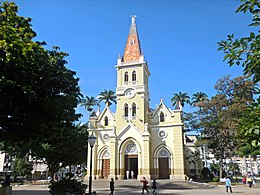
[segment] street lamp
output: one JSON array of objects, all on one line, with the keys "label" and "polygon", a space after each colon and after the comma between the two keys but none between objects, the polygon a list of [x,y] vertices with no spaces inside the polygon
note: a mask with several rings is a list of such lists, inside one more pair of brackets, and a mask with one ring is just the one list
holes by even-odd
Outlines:
[{"label": "street lamp", "polygon": [[88,142],[90,146],[91,150],[90,157],[90,169],[89,184],[89,195],[91,195],[92,185],[92,151],[95,144],[97,138],[93,135],[93,132],[88,138]]}]

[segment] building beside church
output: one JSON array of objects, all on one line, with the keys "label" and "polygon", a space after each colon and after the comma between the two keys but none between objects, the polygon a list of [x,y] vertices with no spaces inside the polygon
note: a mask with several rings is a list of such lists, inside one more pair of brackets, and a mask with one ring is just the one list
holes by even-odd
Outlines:
[{"label": "building beside church", "polygon": [[[193,161],[191,155],[192,151],[187,148],[185,136],[183,131],[182,108],[178,105],[172,110],[165,105],[162,99],[156,109],[150,108],[149,78],[150,74],[149,68],[141,49],[135,20],[132,16],[130,28],[123,57],[118,57],[116,66],[117,76],[117,83],[116,90],[117,100],[116,111],[114,114],[107,105],[102,112],[98,111],[91,114],[89,121],[89,134],[93,134],[98,138],[93,149],[93,175],[94,179],[111,178],[122,179],[131,178],[131,172],[133,178],[139,179],[145,177],[149,179],[157,178],[162,179],[170,179],[185,180],[185,175],[198,174],[200,171],[200,164]],[[189,164],[193,163],[192,171],[189,170]],[[87,166],[89,170],[90,161]]]}]

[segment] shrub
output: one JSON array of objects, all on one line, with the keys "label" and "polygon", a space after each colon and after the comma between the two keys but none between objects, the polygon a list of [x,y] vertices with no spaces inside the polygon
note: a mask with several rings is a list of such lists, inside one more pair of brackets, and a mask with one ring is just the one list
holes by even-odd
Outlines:
[{"label": "shrub", "polygon": [[215,182],[219,182],[219,178],[217,176],[216,178],[212,178],[213,181]]},{"label": "shrub", "polygon": [[87,187],[87,185],[86,185],[81,182],[74,179],[66,178],[62,178],[62,179],[56,182],[53,182],[49,187],[50,190],[49,191],[51,195],[84,195]]}]

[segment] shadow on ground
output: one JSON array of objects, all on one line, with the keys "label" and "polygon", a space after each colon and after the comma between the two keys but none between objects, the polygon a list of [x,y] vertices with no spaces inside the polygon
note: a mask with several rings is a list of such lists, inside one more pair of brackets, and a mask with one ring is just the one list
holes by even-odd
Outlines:
[{"label": "shadow on ground", "polygon": [[12,195],[44,195],[49,194],[48,190],[13,190],[12,193]]}]

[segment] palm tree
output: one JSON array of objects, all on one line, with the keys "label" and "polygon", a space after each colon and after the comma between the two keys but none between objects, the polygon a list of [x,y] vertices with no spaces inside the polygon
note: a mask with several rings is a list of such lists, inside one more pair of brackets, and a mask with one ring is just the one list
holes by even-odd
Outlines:
[{"label": "palm tree", "polygon": [[103,91],[99,94],[98,99],[101,101],[105,101],[105,105],[106,103],[109,107],[112,103],[110,102],[114,102],[116,105],[117,101],[116,103],[116,98],[117,98],[114,91],[110,90],[103,89],[105,90]]},{"label": "palm tree", "polygon": [[[203,92],[198,92],[194,94],[193,93],[192,101],[191,105],[199,107],[198,119],[200,119],[197,121],[201,121],[202,119],[201,111],[202,105],[199,103],[206,101],[204,100],[208,100],[208,95]],[[206,146],[205,142],[202,142],[202,149],[201,147],[203,154],[204,166],[207,167],[206,150],[207,147]],[[204,137],[203,130],[201,130],[201,136]]]},{"label": "palm tree", "polygon": [[198,92],[194,94],[193,95],[191,104],[195,106],[198,106],[198,103],[202,102],[208,99],[207,93],[206,95],[204,92]]},{"label": "palm tree", "polygon": [[85,99],[81,99],[81,103],[80,101],[81,106],[85,106],[83,107],[88,110],[90,113],[93,109],[93,106],[100,106],[99,103],[99,101],[92,96],[91,97],[87,96],[86,97]]},{"label": "palm tree", "polygon": [[173,94],[173,97],[171,98],[172,106],[175,106],[179,101],[181,105],[183,108],[185,104],[185,103],[190,104],[190,98],[187,93],[184,93],[181,92]]}]

